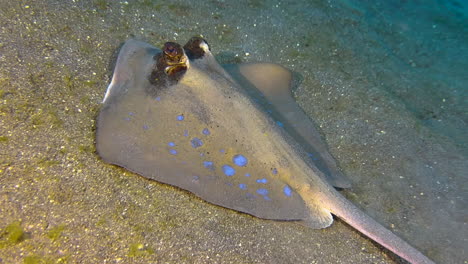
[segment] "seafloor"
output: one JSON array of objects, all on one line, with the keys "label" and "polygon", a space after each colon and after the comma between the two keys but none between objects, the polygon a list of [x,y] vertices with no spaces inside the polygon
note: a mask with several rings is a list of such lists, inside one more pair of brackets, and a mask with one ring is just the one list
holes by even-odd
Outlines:
[{"label": "seafloor", "polygon": [[338,220],[328,229],[314,230],[290,223],[266,221],[209,204],[182,190],[145,179],[123,169],[103,163],[96,154],[94,144],[95,120],[112,71],[112,62],[119,45],[128,38],[137,38],[159,46],[169,40],[183,43],[193,35],[202,34],[209,42],[215,55],[223,62],[267,61],[282,64],[294,71],[303,83],[294,93],[301,106],[317,123],[333,154],[353,184],[353,188],[341,192],[367,213],[402,237],[438,263],[468,263],[467,191],[468,165],[468,3],[456,0],[396,1],[269,1],[265,0],[155,1],[68,0],[20,1],[0,0],[0,263],[401,263],[400,259]]}]

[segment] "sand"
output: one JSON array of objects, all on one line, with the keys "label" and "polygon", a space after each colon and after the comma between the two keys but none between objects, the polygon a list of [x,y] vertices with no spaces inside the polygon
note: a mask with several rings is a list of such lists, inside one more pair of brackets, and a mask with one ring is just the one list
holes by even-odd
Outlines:
[{"label": "sand", "polygon": [[295,93],[296,99],[307,114],[316,121],[333,154],[354,187],[341,192],[366,212],[438,263],[466,263],[468,259],[467,242],[468,110],[468,23],[467,6],[455,1],[424,1],[424,5],[399,1],[365,4],[354,1],[192,1],[57,1],[0,1],[0,263],[401,263],[400,259],[337,219],[329,229],[313,230],[295,224],[262,220],[206,203],[188,192],[149,180],[120,168],[103,163],[95,153],[94,142],[95,120],[113,69],[113,59],[119,46],[128,38],[136,38],[160,46],[167,41],[186,42],[191,36],[201,34],[208,40],[213,52],[221,62],[244,62],[267,61],[281,64],[294,71],[300,84]]}]

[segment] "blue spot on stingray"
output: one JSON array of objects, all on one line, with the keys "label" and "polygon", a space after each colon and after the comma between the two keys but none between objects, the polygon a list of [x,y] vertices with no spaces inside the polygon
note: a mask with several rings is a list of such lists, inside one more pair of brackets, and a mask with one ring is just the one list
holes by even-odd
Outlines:
[{"label": "blue spot on stingray", "polygon": [[275,168],[273,168],[272,171],[272,173],[276,175],[277,173],[278,175],[278,170]]},{"label": "blue spot on stingray", "polygon": [[177,118],[178,121],[183,121],[184,120],[184,116],[182,115],[178,115]]},{"label": "blue spot on stingray", "polygon": [[257,179],[256,182],[259,183],[264,183],[265,184],[269,181],[265,178],[261,178],[263,179]]},{"label": "blue spot on stingray", "polygon": [[204,167],[210,169],[210,170],[214,170],[214,163],[210,161],[204,161],[203,164]]},{"label": "blue spot on stingray", "polygon": [[319,160],[318,159],[317,157],[314,157],[316,156],[311,153],[307,153],[307,154],[311,159],[315,161],[315,160]]},{"label": "blue spot on stingray", "polygon": [[223,173],[227,176],[233,176],[235,173],[236,172],[235,169],[228,165],[223,165],[222,167]]},{"label": "blue spot on stingray", "polygon": [[265,195],[263,196],[264,200],[271,201],[271,197],[270,199],[267,195]]},{"label": "blue spot on stingray", "polygon": [[239,184],[239,188],[243,190],[246,190],[247,189],[247,185],[245,184]]},{"label": "blue spot on stingray", "polygon": [[[129,121],[131,120],[131,118],[127,116],[127,117],[124,118],[124,120]],[[129,112],[128,114],[129,116],[133,116],[136,115],[132,112]]]},{"label": "blue spot on stingray", "polygon": [[199,181],[199,178],[201,177],[197,176],[193,176],[193,181]]},{"label": "blue spot on stingray", "polygon": [[246,177],[250,177],[251,176],[250,173],[246,173],[245,175]]},{"label": "blue spot on stingray", "polygon": [[174,142],[170,142],[169,141],[168,146],[173,147],[176,145]]},{"label": "blue spot on stingray", "polygon": [[257,189],[256,192],[261,195],[265,196],[268,195],[269,191],[267,189],[261,188],[259,189]]},{"label": "blue spot on stingray", "polygon": [[194,137],[191,141],[191,144],[193,148],[197,148],[203,145],[203,143],[200,139],[195,137],[195,139]]},{"label": "blue spot on stingray", "polygon": [[160,98],[159,96],[155,98],[156,101],[160,101],[161,100],[161,96]]},{"label": "blue spot on stingray", "polygon": [[233,163],[237,165],[238,166],[243,167],[247,165],[248,161],[246,157],[240,154],[238,154],[233,157]]},{"label": "blue spot on stingray", "polygon": [[278,121],[276,121],[276,124],[281,127],[284,127],[284,124],[282,122]]},{"label": "blue spot on stingray", "polygon": [[225,153],[225,150],[224,149],[220,149],[219,152],[221,153]]},{"label": "blue spot on stingray", "polygon": [[177,154],[177,151],[175,149],[171,149],[169,150],[170,154],[175,155]]},{"label": "blue spot on stingray", "polygon": [[229,182],[228,182],[225,184],[231,187],[233,186],[233,184]]},{"label": "blue spot on stingray", "polygon": [[283,188],[283,192],[286,196],[290,197],[292,196],[292,192],[291,188],[287,185],[286,184]]},{"label": "blue spot on stingray", "polygon": [[203,129],[202,133],[205,135],[210,135],[210,131],[206,128],[204,129]]},{"label": "blue spot on stingray", "polygon": [[188,135],[188,130],[184,130],[184,136],[187,137]]},{"label": "blue spot on stingray", "polygon": [[144,126],[143,124],[143,129],[146,130],[150,129],[149,128],[149,126],[145,124]]},{"label": "blue spot on stingray", "polygon": [[246,192],[246,197],[250,199],[254,199],[257,197],[255,195],[249,192],[247,194]]},{"label": "blue spot on stingray", "polygon": [[271,114],[272,112],[273,111],[269,109],[265,111],[268,113]]}]

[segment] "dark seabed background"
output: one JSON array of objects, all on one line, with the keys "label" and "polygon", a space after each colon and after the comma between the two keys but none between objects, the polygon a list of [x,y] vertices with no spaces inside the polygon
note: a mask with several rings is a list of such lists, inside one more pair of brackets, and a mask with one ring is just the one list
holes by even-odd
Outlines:
[{"label": "dark seabed background", "polygon": [[202,34],[210,44],[213,52],[221,62],[248,62],[263,61],[279,63],[296,72],[302,82],[294,95],[304,111],[316,121],[333,154],[353,184],[353,188],[341,192],[359,207],[438,263],[468,263],[467,191],[468,163],[468,2],[463,0],[387,1],[271,1],[267,0],[153,1],[68,0],[20,1],[0,0],[0,263],[401,263],[399,259],[338,219],[329,229],[313,230],[295,224],[262,220],[209,204],[182,190],[147,180],[123,169],[103,163],[95,153],[94,142],[95,120],[113,69],[112,59],[120,44],[129,38],[137,38],[160,46],[167,41],[185,42],[193,35]]}]

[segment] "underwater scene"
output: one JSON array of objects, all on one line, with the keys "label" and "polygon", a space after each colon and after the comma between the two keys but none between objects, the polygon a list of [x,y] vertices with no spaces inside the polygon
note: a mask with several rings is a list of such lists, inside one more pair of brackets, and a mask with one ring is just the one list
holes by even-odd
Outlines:
[{"label": "underwater scene", "polygon": [[0,1],[0,263],[431,263],[468,263],[468,2],[464,0],[386,1],[329,0],[321,1],[239,0],[168,1],[148,0],[45,0]]}]

